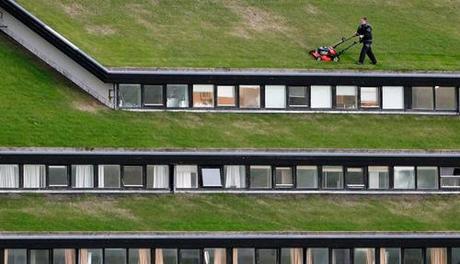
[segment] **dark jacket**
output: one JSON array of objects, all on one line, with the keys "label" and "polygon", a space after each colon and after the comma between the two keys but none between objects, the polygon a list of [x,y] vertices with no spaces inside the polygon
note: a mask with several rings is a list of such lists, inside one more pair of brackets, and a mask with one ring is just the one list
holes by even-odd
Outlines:
[{"label": "dark jacket", "polygon": [[366,43],[372,43],[372,28],[370,24],[363,24],[359,26],[357,30],[357,35],[363,35],[363,37],[361,40],[361,42]]}]

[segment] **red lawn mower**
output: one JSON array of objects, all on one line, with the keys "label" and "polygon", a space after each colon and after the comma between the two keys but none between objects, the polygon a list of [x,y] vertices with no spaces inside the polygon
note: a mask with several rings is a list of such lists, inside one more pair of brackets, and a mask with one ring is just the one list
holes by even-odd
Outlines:
[{"label": "red lawn mower", "polygon": [[310,51],[309,53],[315,60],[320,61],[324,61],[331,62],[329,61],[337,62],[340,60],[340,56],[346,51],[352,47],[359,43],[359,41],[355,41],[343,49],[339,51],[338,52],[336,48],[342,44],[347,42],[357,36],[355,35],[354,35],[347,38],[343,37],[340,41],[330,46],[323,46],[316,49]]}]

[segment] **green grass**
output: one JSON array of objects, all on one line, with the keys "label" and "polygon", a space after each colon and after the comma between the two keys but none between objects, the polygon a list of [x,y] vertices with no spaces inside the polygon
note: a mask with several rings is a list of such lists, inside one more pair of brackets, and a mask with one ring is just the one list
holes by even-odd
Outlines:
[{"label": "green grass", "polygon": [[[144,0],[115,1],[111,0],[18,0],[22,5],[107,66],[160,67],[220,67],[243,68],[310,68],[343,69],[410,70],[460,70],[460,15],[460,0],[383,0],[366,1],[356,0],[284,0],[280,1],[234,0],[201,0],[197,1],[183,0],[172,1]],[[339,64],[318,63],[309,58],[306,51],[332,42],[355,31],[360,16],[369,16],[375,32],[375,52],[380,62],[376,67],[354,65],[359,51],[358,47],[345,55]]]},{"label": "green grass", "polygon": [[81,92],[47,67],[36,62],[36,59],[0,35],[0,60],[2,67],[0,74],[0,146],[83,147],[182,148],[369,148],[392,149],[460,149],[460,117],[348,115],[281,114],[240,114],[186,113],[140,113],[109,110],[95,103],[95,100]]},{"label": "green grass", "polygon": [[0,197],[0,231],[7,231],[447,231],[460,231],[460,224],[458,220],[460,213],[460,199],[456,196],[347,196],[345,200],[343,196],[312,195],[308,196],[282,195],[278,196],[232,195],[219,194],[187,195],[176,194],[172,195],[115,196],[52,196],[33,195]]}]

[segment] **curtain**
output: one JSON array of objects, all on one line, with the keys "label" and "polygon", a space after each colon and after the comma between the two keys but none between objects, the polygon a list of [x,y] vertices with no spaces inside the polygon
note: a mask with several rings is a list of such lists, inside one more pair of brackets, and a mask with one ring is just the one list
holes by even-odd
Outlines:
[{"label": "curtain", "polygon": [[225,166],[225,188],[244,188],[245,186],[245,167],[243,166]]},{"label": "curtain", "polygon": [[232,254],[233,264],[238,264],[238,249],[236,248],[234,248]]},{"label": "curtain", "polygon": [[99,188],[103,188],[105,187],[104,180],[104,165],[99,165],[98,168],[98,182]]},{"label": "curtain", "polygon": [[163,250],[161,249],[155,249],[155,264],[161,264],[165,263],[163,261]]},{"label": "curtain", "polygon": [[86,249],[80,249],[80,263],[78,264],[91,264],[91,253]]},{"label": "curtain", "polygon": [[65,263],[68,264],[75,264],[75,250],[73,249],[65,249]]},{"label": "curtain", "polygon": [[176,166],[176,184],[177,188],[195,188],[196,184],[196,183],[191,181],[194,173],[196,176],[196,170],[197,172],[196,166]]},{"label": "curtain", "polygon": [[375,262],[374,257],[375,253],[374,255],[374,249],[367,249],[366,252],[366,264],[374,264]]},{"label": "curtain", "polygon": [[140,249],[138,250],[139,254],[139,264],[150,264],[150,249]]},{"label": "curtain", "polygon": [[93,186],[93,166],[91,165],[75,165],[75,180],[74,187],[77,188],[92,188]]},{"label": "curtain", "polygon": [[18,188],[19,184],[19,176],[18,165],[0,165],[0,188]]},{"label": "curtain", "polygon": [[45,182],[46,167],[43,165],[24,165],[24,188],[44,188],[46,183]]},{"label": "curtain", "polygon": [[168,166],[155,165],[153,173],[154,173],[153,178],[153,188],[158,189],[168,188],[169,182],[169,171]]},{"label": "curtain", "polygon": [[446,264],[447,262],[447,250],[444,248],[429,248],[429,264]]},{"label": "curtain", "polygon": [[385,249],[383,248],[381,248],[380,251],[380,264],[388,264],[388,257]]},{"label": "curtain", "polygon": [[291,264],[302,264],[303,260],[302,261],[303,256],[302,249],[300,248],[291,248],[290,250],[290,254]]}]

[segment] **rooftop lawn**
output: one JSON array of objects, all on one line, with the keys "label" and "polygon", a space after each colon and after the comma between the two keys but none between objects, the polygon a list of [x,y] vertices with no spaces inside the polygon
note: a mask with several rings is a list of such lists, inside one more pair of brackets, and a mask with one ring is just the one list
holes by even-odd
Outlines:
[{"label": "rooftop lawn", "polygon": [[91,97],[84,93],[19,47],[0,34],[0,147],[15,146],[28,147],[32,146],[55,147],[110,147],[155,148],[358,148],[401,149],[460,149],[460,119],[457,115],[451,117],[354,115],[312,114],[255,114],[177,113],[166,112],[148,113],[140,113],[110,110],[100,105]]},{"label": "rooftop lawn", "polygon": [[[460,1],[442,0],[378,0],[372,1],[350,0],[294,0],[272,1],[240,0],[204,0],[200,1],[180,0],[171,1],[153,0],[130,0],[122,1],[100,0],[19,0],[18,2],[91,55],[107,66],[158,67],[217,67],[240,68],[314,68],[337,69],[414,70],[460,70],[460,15]],[[359,52],[358,46],[343,57],[339,64],[318,63],[310,59],[306,51],[322,45],[326,45],[354,32],[360,16],[368,16],[374,28],[375,42],[375,52],[380,62],[377,66],[359,66],[354,64]]]},{"label": "rooftop lawn", "polygon": [[448,231],[460,231],[460,199],[456,196],[346,196],[329,196],[323,195],[299,196],[285,195],[273,196],[209,194],[197,195],[174,195],[112,196],[56,196],[52,195],[0,196],[0,231],[7,231]]}]

